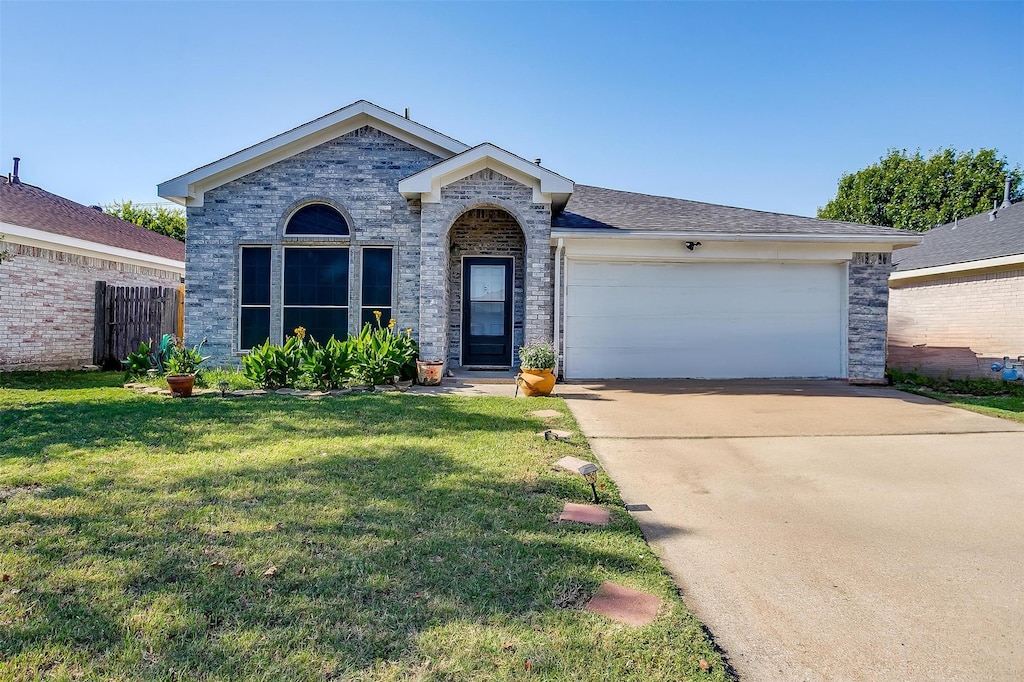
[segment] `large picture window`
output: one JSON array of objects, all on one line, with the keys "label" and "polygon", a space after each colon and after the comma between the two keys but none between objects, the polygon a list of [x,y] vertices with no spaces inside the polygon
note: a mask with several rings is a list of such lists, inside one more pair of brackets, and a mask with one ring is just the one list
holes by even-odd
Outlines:
[{"label": "large picture window", "polygon": [[332,335],[340,339],[346,338],[348,331],[349,265],[349,250],[345,248],[313,248],[285,247],[284,252],[283,292],[284,318],[284,335],[290,335],[295,328],[301,326],[305,328],[308,335],[321,342],[326,342]]},{"label": "large picture window", "polygon": [[389,248],[372,247],[362,249],[361,318],[360,329],[368,323],[375,324],[374,310],[381,311],[382,324],[387,324],[388,320],[393,317],[392,284],[393,250]]},{"label": "large picture window", "polygon": [[265,342],[270,334],[271,247],[241,247],[240,281],[239,348],[246,351]]}]

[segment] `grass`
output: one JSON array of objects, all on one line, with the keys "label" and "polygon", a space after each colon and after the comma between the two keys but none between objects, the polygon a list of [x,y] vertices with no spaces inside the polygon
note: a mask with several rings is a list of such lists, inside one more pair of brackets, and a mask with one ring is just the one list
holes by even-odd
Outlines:
[{"label": "grass", "polygon": [[956,379],[940,379],[925,377],[915,373],[905,373],[890,369],[890,375],[896,388],[909,392],[937,399],[957,407],[996,417],[1024,423],[1024,383],[972,378]]},{"label": "grass", "polygon": [[[577,428],[559,399],[458,398],[385,393],[309,402],[281,397],[176,400],[119,389],[120,374],[45,373],[0,375],[0,591],[0,680],[138,679],[569,680],[724,680],[730,674],[630,518],[610,480],[600,479],[613,521],[606,529],[555,524],[563,501],[586,501],[590,491],[580,477],[552,470],[551,463],[566,454],[587,457],[585,441],[546,441],[534,435],[545,423],[528,412],[551,407],[564,412],[551,426]],[[648,627],[629,628],[579,608],[605,579],[652,592],[663,600],[659,618]]]}]

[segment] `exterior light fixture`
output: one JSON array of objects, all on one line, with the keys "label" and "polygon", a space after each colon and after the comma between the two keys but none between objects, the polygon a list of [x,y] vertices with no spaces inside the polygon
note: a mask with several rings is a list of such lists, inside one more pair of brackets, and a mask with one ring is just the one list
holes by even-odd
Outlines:
[{"label": "exterior light fixture", "polygon": [[220,390],[221,396],[222,398],[226,397],[226,393],[229,387],[229,383],[223,380],[218,383],[218,387]]},{"label": "exterior light fixture", "polygon": [[578,468],[578,471],[592,488],[593,496],[593,500],[596,505],[599,501],[596,489],[596,484],[598,476],[598,469],[596,465],[592,463],[586,463]]},{"label": "exterior light fixture", "polygon": [[699,241],[685,241],[684,244],[686,248],[690,251],[694,251],[696,247],[702,246],[702,243]]}]

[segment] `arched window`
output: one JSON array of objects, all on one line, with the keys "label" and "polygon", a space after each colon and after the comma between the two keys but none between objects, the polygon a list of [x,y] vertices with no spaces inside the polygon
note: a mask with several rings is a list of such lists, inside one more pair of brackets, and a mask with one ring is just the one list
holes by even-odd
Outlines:
[{"label": "arched window", "polygon": [[285,228],[285,235],[324,235],[345,236],[349,235],[349,228],[345,219],[336,209],[324,204],[311,204],[301,208],[292,215]]}]

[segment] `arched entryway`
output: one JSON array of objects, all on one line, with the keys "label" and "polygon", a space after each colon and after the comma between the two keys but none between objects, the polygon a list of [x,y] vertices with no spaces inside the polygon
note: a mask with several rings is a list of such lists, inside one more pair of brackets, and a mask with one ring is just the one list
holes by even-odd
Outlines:
[{"label": "arched entryway", "polygon": [[448,271],[448,297],[447,362],[449,367],[511,367],[516,362],[516,351],[524,342],[525,303],[525,267],[526,251],[524,234],[517,220],[506,210],[489,205],[468,209],[455,220],[448,233],[449,266]]}]

